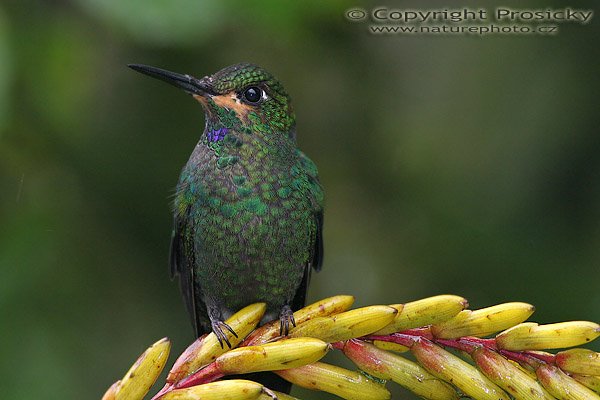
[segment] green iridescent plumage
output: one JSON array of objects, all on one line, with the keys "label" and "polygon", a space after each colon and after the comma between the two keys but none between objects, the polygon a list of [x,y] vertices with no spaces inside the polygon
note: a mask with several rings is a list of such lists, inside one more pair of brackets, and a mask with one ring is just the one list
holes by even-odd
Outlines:
[{"label": "green iridescent plumage", "polygon": [[269,305],[264,320],[280,317],[285,331],[293,321],[290,308],[300,308],[304,303],[311,267],[319,269],[322,262],[322,213],[323,193],[319,183],[315,164],[297,149],[295,134],[295,117],[287,94],[280,83],[270,74],[261,68],[251,64],[239,64],[224,69],[211,76],[200,79],[143,66],[131,66],[136,70],[166,81],[184,89],[202,103],[206,116],[206,127],[188,162],[182,170],[174,203],[174,228],[171,252],[172,273],[179,276],[184,297],[198,334],[212,329],[222,341],[227,342],[227,327],[222,321],[245,305],[255,302],[265,302]]}]

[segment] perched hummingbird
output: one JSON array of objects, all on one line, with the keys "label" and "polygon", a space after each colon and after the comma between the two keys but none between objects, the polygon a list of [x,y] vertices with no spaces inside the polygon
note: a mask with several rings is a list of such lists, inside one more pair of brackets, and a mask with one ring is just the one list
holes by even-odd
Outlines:
[{"label": "perched hummingbird", "polygon": [[311,269],[320,270],[323,258],[323,193],[314,163],[297,148],[295,116],[288,95],[279,81],[265,70],[255,65],[243,63],[230,66],[200,79],[144,65],[132,64],[130,68],[183,89],[201,104],[205,113],[205,129],[180,176],[174,201],[174,227],[172,235],[170,260],[172,277],[179,276],[182,293],[197,335],[213,330],[222,345],[226,343],[230,348],[229,335],[238,336],[224,321],[242,307],[255,302],[267,302],[267,311],[262,322],[279,318],[282,334],[287,334],[291,324],[295,325],[292,310],[304,306]]}]

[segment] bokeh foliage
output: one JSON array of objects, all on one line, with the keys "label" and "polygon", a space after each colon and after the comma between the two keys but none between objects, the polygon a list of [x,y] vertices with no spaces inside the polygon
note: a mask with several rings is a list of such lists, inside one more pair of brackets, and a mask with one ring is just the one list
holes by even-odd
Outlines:
[{"label": "bokeh foliage", "polygon": [[[170,336],[178,354],[193,338],[175,283],[169,283],[166,266],[171,219],[168,203],[180,169],[201,133],[204,121],[198,105],[176,89],[132,73],[124,65],[135,61],[201,76],[242,60],[262,64],[280,78],[295,100],[300,145],[318,165],[326,193],[326,257],[323,272],[313,277],[312,299],[339,293],[355,294],[359,305],[401,302],[445,292],[462,294],[479,307],[510,300],[536,303],[539,323],[576,319],[600,320],[600,144],[598,23],[561,25],[557,36],[419,37],[374,36],[367,33],[366,25],[345,20],[343,11],[352,6],[370,7],[375,4],[344,1],[314,2],[183,0],[157,2],[102,0],[43,1],[23,0],[0,4],[0,349],[3,398],[63,397],[68,398],[97,398],[143,348],[157,337]],[[526,1],[513,7],[565,7],[563,2]],[[395,3],[400,8],[420,7],[420,2]],[[594,8],[595,2],[578,2],[579,8]],[[427,3],[431,8],[448,6],[438,1]],[[467,0],[456,7],[475,6]]]}]

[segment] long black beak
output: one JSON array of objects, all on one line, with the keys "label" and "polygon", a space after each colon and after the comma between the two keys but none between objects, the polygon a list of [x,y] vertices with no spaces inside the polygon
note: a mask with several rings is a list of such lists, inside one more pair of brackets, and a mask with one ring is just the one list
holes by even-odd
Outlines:
[{"label": "long black beak", "polygon": [[194,95],[210,95],[215,94],[212,88],[205,78],[199,79],[193,77],[189,75],[184,75],[154,67],[140,64],[128,64],[128,67],[138,72],[166,82],[172,85],[184,90],[188,93]]}]

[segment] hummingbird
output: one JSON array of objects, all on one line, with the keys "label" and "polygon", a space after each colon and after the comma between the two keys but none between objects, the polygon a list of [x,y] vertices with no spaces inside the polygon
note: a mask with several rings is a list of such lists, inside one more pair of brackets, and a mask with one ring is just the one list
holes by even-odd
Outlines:
[{"label": "hummingbird", "polygon": [[261,323],[280,318],[280,334],[287,335],[294,323],[293,311],[304,306],[312,269],[320,271],[323,260],[323,192],[315,164],[297,147],[295,115],[289,97],[282,84],[271,74],[261,67],[246,62],[224,68],[212,75],[200,78],[139,64],[127,65],[134,70],[182,89],[202,105],[205,117],[205,127],[187,163],[182,170],[176,188],[173,206],[174,219],[170,251],[171,278],[179,278],[181,291],[197,336],[212,331],[221,343],[231,346],[229,337],[238,335],[224,320],[246,305],[257,302],[266,302],[267,310]]}]

